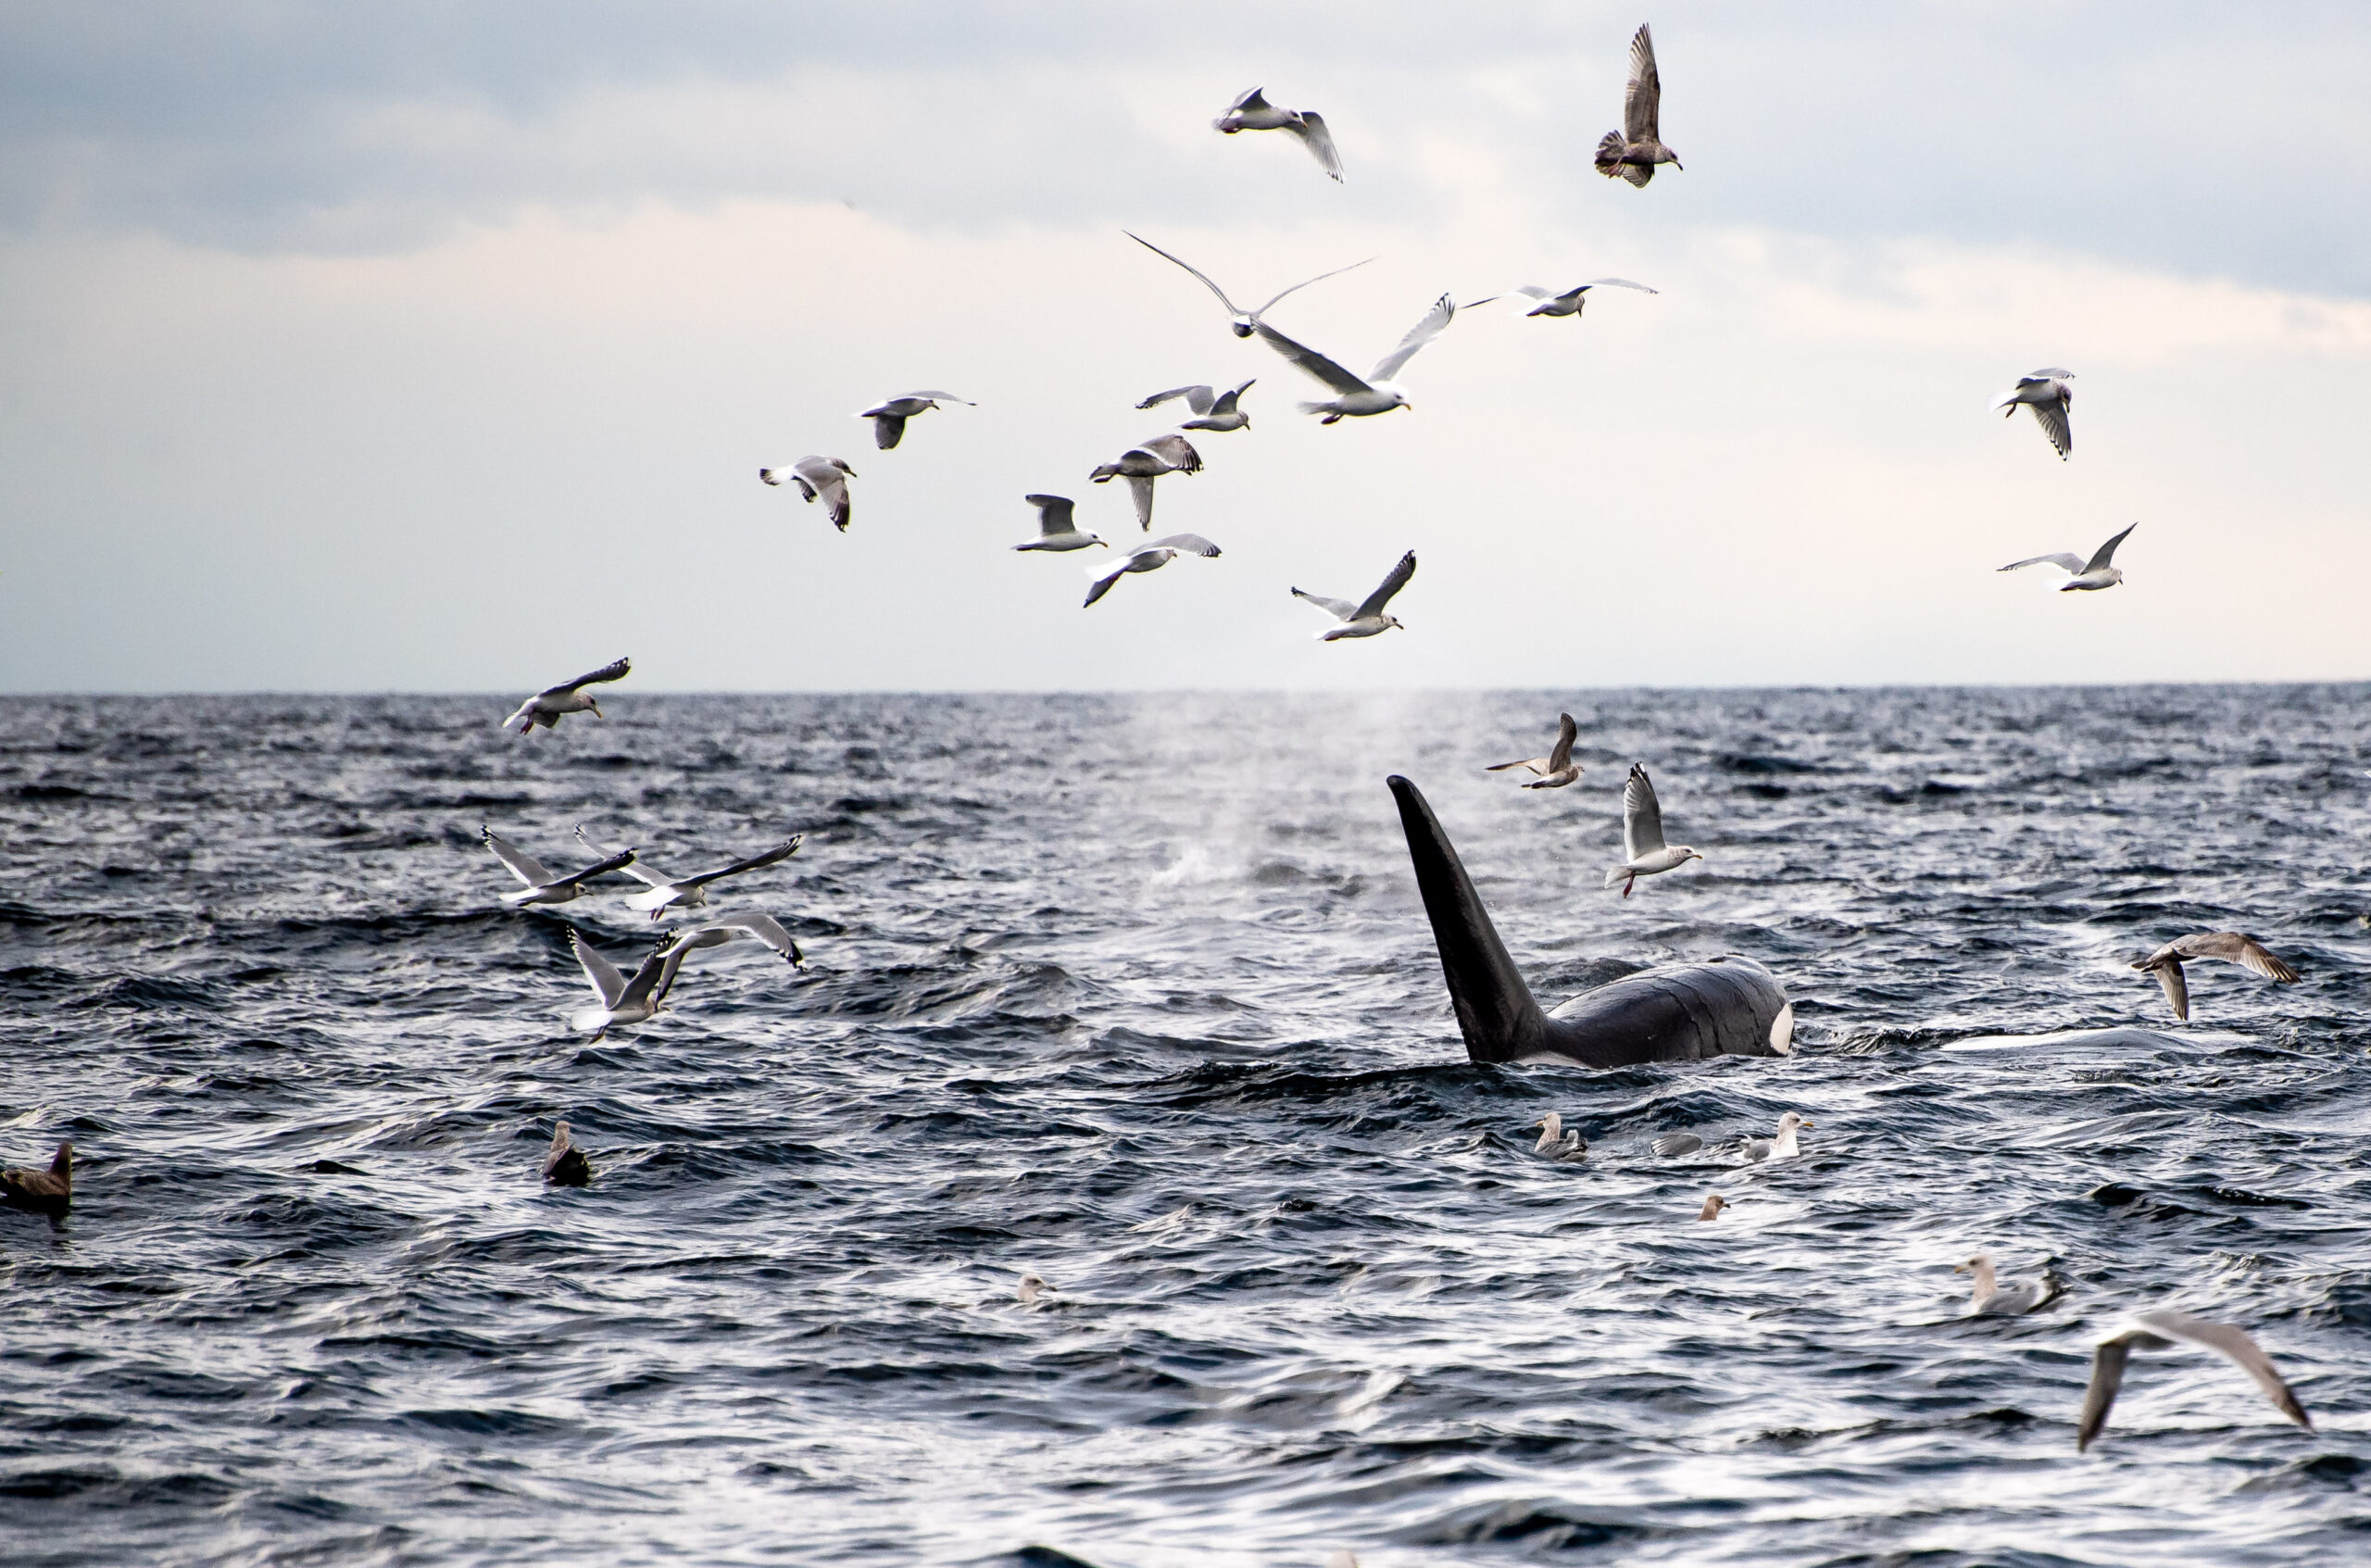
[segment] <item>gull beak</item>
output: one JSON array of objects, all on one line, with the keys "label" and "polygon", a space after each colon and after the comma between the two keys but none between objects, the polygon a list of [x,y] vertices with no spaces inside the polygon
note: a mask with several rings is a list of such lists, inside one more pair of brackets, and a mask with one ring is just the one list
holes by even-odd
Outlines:
[{"label": "gull beak", "polygon": [[1817,1124],[1815,1122],[1805,1120],[1799,1123],[1799,1126],[1802,1128],[1816,1128]]},{"label": "gull beak", "polygon": [[1959,1273],[1966,1273],[1971,1272],[1967,1263],[1961,1263],[1953,1266],[1953,1272]]}]

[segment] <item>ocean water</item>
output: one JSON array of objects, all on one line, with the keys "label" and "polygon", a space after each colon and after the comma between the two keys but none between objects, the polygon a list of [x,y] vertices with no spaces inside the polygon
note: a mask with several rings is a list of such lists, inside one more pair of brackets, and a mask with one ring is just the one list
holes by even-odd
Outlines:
[{"label": "ocean water", "polygon": [[[0,1549],[10,1564],[379,1563],[1313,1564],[1346,1548],[1364,1563],[2287,1564],[2371,1561],[2370,762],[2364,687],[1238,696],[693,697],[635,693],[528,742],[497,733],[505,697],[8,699],[0,711],[0,1159],[41,1163],[63,1135],[82,1153],[70,1218],[0,1213]],[[1545,1002],[1651,961],[1737,951],[1768,964],[1796,999],[1799,1054],[1612,1071],[1466,1065],[1383,777],[1424,786]],[[509,911],[481,822],[558,863],[579,822],[689,871],[804,831],[805,849],[721,901],[776,913],[808,952],[800,972],[748,943],[696,954],[661,1017],[594,1044],[565,1024],[584,998],[571,927],[629,965],[655,934],[612,890],[547,912]],[[2072,1435],[2092,1343],[2127,1309],[2169,1303],[2246,1326],[2290,1378],[2319,1429],[2286,1424],[2233,1367],[2199,1353],[2138,1358],[2106,1436],[2079,1457]],[[2200,964],[2186,1027],[2127,960],[2190,929],[2249,929],[2304,972],[2295,986]],[[1710,857],[1621,898],[1601,889],[1630,759],[1653,770],[1672,834]],[[2069,1289],[2034,1317],[1973,1321],[1952,1264],[1979,1249]],[[1480,766],[1544,748],[1560,706],[1581,721],[1581,784],[1526,793]],[[1746,1172],[1720,1146],[1794,1109],[1815,1121],[1802,1160]],[[595,1154],[590,1188],[547,1191],[537,1172],[556,1116]],[[1580,1164],[1534,1158],[1528,1124],[1552,1108],[1591,1143]],[[1686,1127],[1714,1140],[1699,1157],[1657,1160],[1647,1140]]]}]

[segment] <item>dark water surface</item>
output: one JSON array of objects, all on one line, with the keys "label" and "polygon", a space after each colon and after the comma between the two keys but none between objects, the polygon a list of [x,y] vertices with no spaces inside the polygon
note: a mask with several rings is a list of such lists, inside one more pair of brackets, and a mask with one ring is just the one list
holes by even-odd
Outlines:
[{"label": "dark water surface", "polygon": [[[1103,1565],[1489,1563],[2287,1564],[2371,1562],[2371,794],[2364,688],[1105,697],[666,697],[631,691],[527,744],[494,729],[515,698],[14,699],[0,703],[0,1158],[40,1163],[61,1135],[82,1151],[70,1219],[0,1214],[0,1546],[8,1563],[997,1562],[1033,1542]],[[1608,1072],[1465,1066],[1383,775],[1424,785],[1546,1000],[1652,960],[1739,951],[1766,962],[1797,999],[1799,1056]],[[592,1045],[564,1025],[587,997],[567,945],[571,923],[628,962],[653,935],[615,890],[545,914],[507,911],[481,822],[558,862],[579,821],[689,871],[805,830],[805,851],[726,899],[775,911],[809,951],[798,975],[751,944],[697,954],[661,1019]],[[2289,1376],[2321,1430],[2286,1425],[2232,1367],[2197,1353],[2139,1359],[2106,1438],[2081,1458],[2072,1437],[2090,1344],[2126,1308],[2175,1302],[2248,1327]],[[2202,964],[2187,1028],[2126,960],[2187,930],[2251,929],[2305,972],[2293,987]],[[1710,861],[1609,895],[1622,771],[1634,756],[1655,771],[1671,831]],[[1952,1263],[1982,1248],[2021,1274],[2053,1258],[2071,1293],[2031,1319],[1968,1321]],[[1787,1109],[1814,1119],[1802,1160],[1746,1173],[1720,1154],[1657,1160],[1655,1133],[1766,1131]],[[1582,721],[1582,784],[1526,794],[1478,766],[1544,748],[1560,705]],[[590,1189],[546,1191],[536,1171],[555,1115],[596,1154]],[[1593,1145],[1578,1166],[1534,1159],[1525,1124],[1555,1108]],[[2151,1032],[2102,1043],[1958,1049],[1973,1037],[2122,1025]],[[1034,1311],[1013,1299],[1023,1270],[1056,1286]]]}]

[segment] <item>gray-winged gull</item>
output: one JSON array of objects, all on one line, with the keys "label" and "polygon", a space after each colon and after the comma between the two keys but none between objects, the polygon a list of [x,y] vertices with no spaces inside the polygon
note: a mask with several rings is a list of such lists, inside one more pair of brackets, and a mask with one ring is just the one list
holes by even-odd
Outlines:
[{"label": "gray-winged gull", "polygon": [[571,1014],[571,1027],[591,1031],[597,1041],[612,1027],[643,1022],[661,1012],[681,960],[655,950],[646,958],[631,979],[584,941],[581,933],[571,930],[571,946],[598,1004]]},{"label": "gray-winged gull", "polygon": [[1620,884],[1623,897],[1628,897],[1637,878],[1672,871],[1692,859],[1704,859],[1702,854],[1689,846],[1666,846],[1657,797],[1643,765],[1634,763],[1627,777],[1624,797],[1625,862],[1608,870],[1602,885],[1609,889]]},{"label": "gray-winged gull", "polygon": [[2252,1338],[2235,1326],[2212,1323],[2181,1311],[2157,1310],[2132,1313],[2129,1318],[2134,1326],[2099,1343],[2094,1354],[2090,1379],[2078,1420],[2077,1451],[2086,1449],[2103,1428],[2119,1392],[2131,1350],[2168,1350],[2185,1344],[2213,1350],[2244,1370],[2284,1417],[2311,1431],[2313,1423],[2296,1397]]},{"label": "gray-winged gull", "polygon": [[1092,470],[1089,477],[1094,483],[1104,483],[1116,477],[1126,477],[1142,530],[1148,533],[1154,497],[1154,481],[1161,475],[1177,472],[1192,474],[1201,470],[1202,463],[1198,452],[1183,435],[1172,432],[1131,448],[1115,460]]},{"label": "gray-winged gull", "polygon": [[2111,563],[2120,543],[2138,526],[2137,521],[2112,537],[2100,546],[2088,562],[2071,553],[2061,553],[2029,558],[1996,570],[2005,572],[2038,564],[2054,564],[2072,574],[2069,582],[2061,585],[2060,591],[2097,591],[2114,586],[2123,582],[2123,573]]},{"label": "gray-winged gull", "polygon": [[660,951],[660,957],[680,960],[695,949],[722,946],[742,939],[757,940],[795,968],[803,967],[803,954],[787,931],[775,920],[760,911],[747,910],[717,915],[693,927],[682,928]]},{"label": "gray-winged gull", "polygon": [[[796,853],[803,842],[803,834],[795,834],[788,839],[757,854],[712,871],[687,877],[671,878],[640,860],[624,868],[628,874],[646,884],[649,891],[630,896],[625,901],[630,908],[648,912],[656,922],[671,908],[687,909],[706,905],[706,886],[717,881],[778,863]],[[604,843],[581,825],[576,834],[589,847],[612,853],[620,847]]]},{"label": "gray-winged gull", "polygon": [[1413,576],[1416,569],[1416,556],[1412,550],[1406,552],[1382,582],[1363,601],[1355,603],[1313,595],[1293,586],[1291,595],[1323,608],[1342,622],[1317,634],[1321,642],[1374,636],[1388,629],[1405,629],[1396,618],[1384,612],[1387,605]]},{"label": "gray-winged gull", "polygon": [[1273,107],[1263,98],[1261,87],[1254,87],[1237,97],[1223,115],[1213,120],[1213,129],[1230,136],[1244,131],[1286,131],[1295,135],[1305,144],[1326,173],[1339,183],[1343,178],[1339,157],[1324,121],[1316,111],[1296,111]]},{"label": "gray-winged gull", "polygon": [[1976,1254],[1954,1267],[1953,1272],[1972,1274],[1973,1287],[1969,1309],[1969,1315],[2022,1315],[2032,1311],[2061,1295],[2064,1286],[2047,1269],[2040,1279],[1998,1282],[1993,1262],[1988,1255]]},{"label": "gray-winged gull", "polygon": [[1289,295],[1312,283],[1368,264],[1374,257],[1318,275],[1285,289],[1256,308],[1248,310],[1236,306],[1211,278],[1182,259],[1132,232],[1123,230],[1128,237],[1184,270],[1199,281],[1214,295],[1229,315],[1231,329],[1239,337],[1250,337],[1266,312]]},{"label": "gray-winged gull", "polygon": [[1156,571],[1182,554],[1214,559],[1222,553],[1218,546],[1197,534],[1182,533],[1148,543],[1110,567],[1099,561],[1086,568],[1093,583],[1083,604],[1089,608],[1106,595],[1123,575]]},{"label": "gray-winged gull", "polygon": [[1780,1117],[1775,1135],[1769,1138],[1747,1137],[1740,1150],[1743,1162],[1751,1163],[1796,1158],[1801,1154],[1797,1133],[1801,1128],[1815,1128],[1815,1123],[1790,1110]]},{"label": "gray-winged gull", "polygon": [[872,420],[877,448],[886,450],[898,446],[907,420],[923,412],[937,408],[944,402],[976,408],[974,403],[947,392],[924,390],[913,392],[885,399],[859,412],[855,417]]},{"label": "gray-winged gull", "polygon": [[1566,1130],[1562,1127],[1560,1112],[1550,1110],[1530,1125],[1543,1130],[1532,1151],[1554,1160],[1575,1161],[1585,1158],[1587,1144],[1577,1130]]},{"label": "gray-winged gull", "polygon": [[1038,509],[1040,533],[1037,537],[1011,546],[1016,551],[1067,552],[1108,544],[1095,533],[1079,530],[1074,521],[1074,500],[1065,496],[1033,493],[1022,499]]},{"label": "gray-winged gull", "polygon": [[2187,1022],[2190,1017],[2184,960],[2212,959],[2230,961],[2277,983],[2298,983],[2298,972],[2247,935],[2227,931],[2192,934],[2167,943],[2145,959],[2132,961],[2133,970],[2154,972],[2177,1020]]},{"label": "gray-winged gull", "polygon": [[1403,390],[1392,380],[1413,355],[1440,333],[1451,321],[1457,308],[1449,296],[1444,294],[1388,355],[1380,359],[1365,378],[1361,378],[1330,358],[1275,331],[1263,321],[1257,324],[1257,333],[1287,360],[1336,393],[1334,398],[1302,402],[1296,405],[1302,413],[1323,415],[1322,423],[1330,425],[1346,417],[1369,417],[1411,406]]},{"label": "gray-winged gull", "polygon": [[547,729],[554,728],[561,715],[590,710],[596,717],[603,717],[595,698],[580,690],[584,686],[617,682],[631,672],[630,659],[623,658],[570,682],[547,687],[526,699],[515,712],[503,721],[504,729],[516,725],[522,739],[539,725]]},{"label": "gray-winged gull", "polygon": [[1181,422],[1181,429],[1225,433],[1249,428],[1249,419],[1238,407],[1239,398],[1257,380],[1248,380],[1222,395],[1215,392],[1212,386],[1200,384],[1174,388],[1150,395],[1135,406],[1139,409],[1149,409],[1173,399],[1183,397],[1197,417]]},{"label": "gray-winged gull", "polygon": [[1459,308],[1472,309],[1502,298],[1521,296],[1532,302],[1524,313],[1526,317],[1581,317],[1587,302],[1586,295],[1591,288],[1609,285],[1619,286],[1650,294],[1659,294],[1658,290],[1625,279],[1608,277],[1594,280],[1561,292],[1537,285],[1519,285],[1505,292],[1471,302]]},{"label": "gray-winged gull", "polygon": [[2061,368],[2046,368],[2021,377],[2015,386],[1997,396],[1989,406],[1992,410],[2004,411],[2004,418],[2013,418],[2018,405],[2030,408],[2063,462],[2072,451],[2070,419],[2072,390],[2068,383],[2076,373]]},{"label": "gray-winged gull", "polygon": [[843,533],[847,530],[852,513],[852,503],[846,481],[856,477],[856,471],[841,458],[809,455],[785,470],[761,469],[759,475],[766,484],[779,486],[784,482],[778,475],[786,471],[805,500],[810,504],[821,498],[834,527]]},{"label": "gray-winged gull", "polygon": [[502,901],[512,906],[544,906],[571,902],[584,894],[583,883],[629,866],[636,857],[634,848],[621,847],[595,864],[563,875],[558,875],[482,824],[482,841],[525,887],[501,895]]}]

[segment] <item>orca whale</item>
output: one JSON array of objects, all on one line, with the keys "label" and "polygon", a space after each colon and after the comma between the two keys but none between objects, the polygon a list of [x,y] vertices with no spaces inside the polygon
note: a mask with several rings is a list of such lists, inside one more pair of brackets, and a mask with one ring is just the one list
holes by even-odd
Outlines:
[{"label": "orca whale", "polygon": [[1473,1062],[1489,1064],[1565,1060],[1597,1068],[1694,1060],[1726,1054],[1780,1056],[1791,1051],[1792,1007],[1773,975],[1758,962],[1740,957],[1650,968],[1585,992],[1544,1012],[1512,960],[1453,847],[1420,791],[1404,776],[1387,779],[1399,809],[1411,859],[1456,1013]]}]

